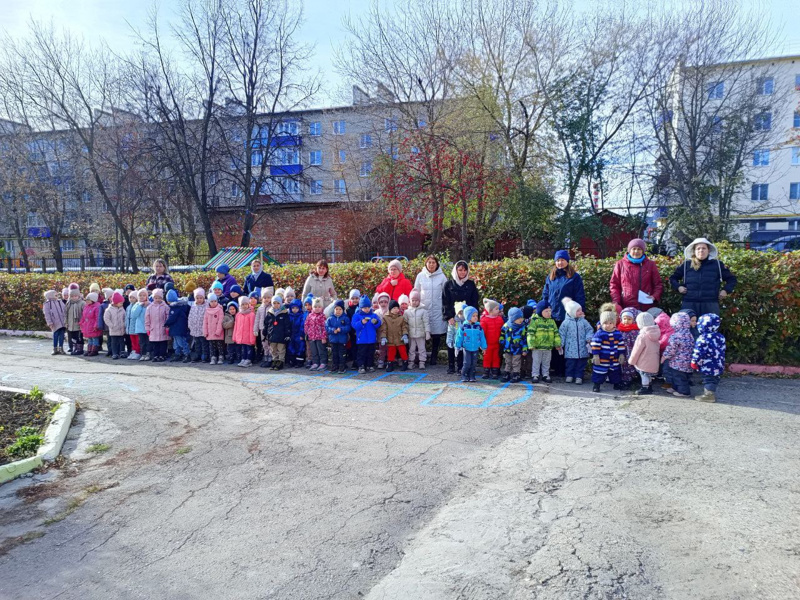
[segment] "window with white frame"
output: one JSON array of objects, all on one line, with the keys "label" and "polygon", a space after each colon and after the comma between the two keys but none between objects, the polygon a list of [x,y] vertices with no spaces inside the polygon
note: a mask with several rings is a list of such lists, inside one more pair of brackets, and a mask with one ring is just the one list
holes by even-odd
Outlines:
[{"label": "window with white frame", "polygon": [[372,147],[372,139],[370,134],[361,134],[360,139],[360,148],[365,149],[363,148],[368,148]]},{"label": "window with white frame", "polygon": [[755,149],[753,155],[753,166],[769,166],[769,156],[770,152],[769,149]]},{"label": "window with white frame", "polygon": [[771,130],[771,112],[763,112],[756,115],[754,119],[754,129],[764,131]]},{"label": "window with white frame", "polygon": [[309,122],[309,136],[321,136],[322,131],[321,130],[321,123],[317,121],[318,122]]},{"label": "window with white frame", "polygon": [[256,167],[262,165],[263,158],[263,154],[258,150],[254,150],[251,154],[251,166]]},{"label": "window with white frame", "polygon": [[724,81],[717,82],[711,82],[708,86],[708,99],[722,99],[724,95]]},{"label": "window with white frame", "polygon": [[762,231],[766,230],[766,221],[761,220],[763,221],[750,221],[750,231]]},{"label": "window with white frame", "polygon": [[346,183],[344,179],[335,179],[334,182],[334,189],[336,194],[346,194]]},{"label": "window with white frame", "polygon": [[300,184],[298,180],[292,179],[284,178],[280,183],[279,189],[286,194],[298,194],[300,191]]},{"label": "window with white frame", "polygon": [[282,121],[277,124],[276,129],[276,135],[297,135],[298,131],[298,121]]},{"label": "window with white frame", "polygon": [[241,194],[241,190],[237,183],[232,181],[231,186],[231,196],[234,197],[239,197]]},{"label": "window with white frame", "polygon": [[76,249],[75,240],[73,239],[62,239],[60,245],[61,251],[73,251]]},{"label": "window with white frame", "polygon": [[751,201],[764,201],[768,200],[768,184],[753,184],[751,188]]},{"label": "window with white frame", "polygon": [[313,166],[318,166],[322,165],[322,150],[312,150],[309,154],[309,164]]},{"label": "window with white frame", "polygon": [[347,152],[344,150],[339,150],[338,153],[338,161],[341,165],[341,163],[345,163],[347,159]]},{"label": "window with white frame", "polygon": [[42,227],[41,220],[38,213],[34,212],[29,212],[27,216],[27,227],[31,228]]},{"label": "window with white frame", "polygon": [[346,124],[345,120],[337,120],[333,122],[333,133],[336,135],[344,135],[346,132]]},{"label": "window with white frame", "polygon": [[15,252],[14,247],[14,241],[12,240],[4,240],[3,243],[5,251],[9,254],[14,254]]},{"label": "window with white frame", "polygon": [[321,195],[323,190],[323,184],[321,180],[313,180],[310,184],[310,193],[313,195]]},{"label": "window with white frame", "polygon": [[371,174],[372,170],[372,161],[365,161],[361,163],[360,170],[360,177],[367,177]]},{"label": "window with white frame", "polygon": [[792,147],[791,150],[792,154],[791,155],[791,164],[794,165],[800,165],[800,147]]},{"label": "window with white frame", "polygon": [[766,77],[759,80],[758,85],[758,93],[762,95],[772,95],[774,90],[774,77]]},{"label": "window with white frame", "polygon": [[397,130],[397,123],[395,119],[393,118],[385,118],[384,124],[386,133],[387,132],[393,132]]},{"label": "window with white frame", "polygon": [[289,149],[278,149],[273,156],[272,165],[295,165],[300,164],[300,154],[299,150],[293,148]]},{"label": "window with white frame", "polygon": [[[790,185],[790,200],[800,200],[800,182],[791,182]],[[797,223],[797,221],[794,222]]]}]

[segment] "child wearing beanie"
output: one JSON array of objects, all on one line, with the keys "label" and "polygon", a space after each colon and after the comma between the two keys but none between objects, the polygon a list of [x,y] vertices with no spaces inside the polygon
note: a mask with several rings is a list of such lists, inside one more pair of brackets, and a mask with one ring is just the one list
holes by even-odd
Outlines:
[{"label": "child wearing beanie", "polygon": [[102,332],[97,326],[100,305],[98,301],[99,295],[97,292],[90,292],[86,297],[86,304],[83,310],[80,322],[81,331],[88,344],[88,349],[85,355],[87,357],[93,357],[99,355],[99,343]]},{"label": "child wearing beanie", "polygon": [[124,349],[124,338],[126,330],[126,312],[123,306],[125,298],[120,292],[113,292],[110,298],[110,306],[106,308],[103,318],[105,325],[108,329],[108,345],[112,355],[112,360],[119,360],[122,356]]},{"label": "child wearing beanie", "polygon": [[550,376],[550,368],[552,353],[555,348],[559,353],[563,353],[561,336],[558,327],[552,317],[552,310],[547,300],[543,300],[536,304],[535,313],[531,318],[526,331],[528,348],[532,356],[531,377],[534,384],[539,383],[540,379],[546,383],[552,383]]},{"label": "child wearing beanie", "polygon": [[591,343],[594,333],[594,329],[585,318],[581,305],[570,298],[566,297],[561,300],[565,310],[565,318],[558,331],[563,344],[563,351],[565,359],[565,382],[582,385],[587,360],[591,353]]},{"label": "child wearing beanie", "polygon": [[483,361],[484,373],[481,379],[487,379],[491,378],[500,379],[500,335],[504,322],[502,314],[502,305],[494,300],[490,299],[484,299],[483,303],[485,309],[480,321],[486,340],[487,348],[483,356]]},{"label": "child wearing beanie", "polygon": [[[356,335],[354,330],[351,325],[348,334],[348,339],[346,348],[347,356],[347,360],[350,361],[351,365],[354,370],[358,370],[356,347]],[[361,297],[360,291],[356,289],[352,289],[349,293],[345,308],[345,314],[351,321],[356,311],[358,310]]]},{"label": "child wearing beanie", "polygon": [[326,322],[324,313],[323,300],[320,296],[311,300],[311,312],[306,316],[304,327],[310,349],[311,359],[310,371],[325,371],[327,367],[327,354],[326,343],[327,339]]},{"label": "child wearing beanie", "polygon": [[190,354],[189,338],[190,334],[189,329],[189,316],[191,308],[185,298],[179,298],[177,293],[174,289],[170,289],[166,294],[167,302],[169,306],[169,314],[166,323],[169,335],[173,342],[174,353],[169,362],[175,362],[182,361],[187,364],[191,359]]},{"label": "child wearing beanie", "polygon": [[266,338],[266,331],[264,327],[267,313],[270,309],[272,304],[273,292],[270,286],[262,289],[261,294],[261,305],[257,308],[254,326],[254,333],[256,336],[256,349],[257,357],[259,352],[261,357],[260,367],[265,368],[271,367],[272,361],[272,357],[269,342]]},{"label": "child wearing beanie", "polygon": [[196,288],[193,293],[194,299],[194,303],[190,308],[188,320],[189,333],[191,337],[191,361],[195,363],[202,361],[205,362],[210,362],[209,344],[203,335],[203,325],[205,312],[207,308],[205,290],[202,288]]},{"label": "child wearing beanie", "polygon": [[468,306],[464,310],[464,321],[460,327],[456,336],[455,343],[455,347],[463,350],[464,357],[462,375],[462,383],[472,382],[476,382],[475,371],[477,360],[477,355],[480,350],[486,351],[488,344],[479,320],[478,312],[474,307]]},{"label": "child wearing beanie", "polygon": [[129,360],[139,360],[141,357],[139,340],[139,336],[136,332],[136,322],[134,316],[134,311],[138,303],[138,293],[135,289],[128,293],[129,304],[126,310],[126,335],[130,340],[131,350],[126,358]]},{"label": "child wearing beanie", "polygon": [[283,370],[286,354],[286,349],[291,339],[292,333],[292,325],[287,308],[283,302],[283,296],[276,293],[273,297],[271,310],[266,314],[265,327],[270,345],[273,361],[271,370]]},{"label": "child wearing beanie", "polygon": [[233,335],[233,343],[238,345],[240,349],[242,360],[237,365],[244,368],[252,366],[253,351],[255,343],[254,326],[255,312],[252,308],[249,297],[241,296],[239,303],[240,311],[235,317],[235,321]]},{"label": "child wearing beanie", "polygon": [[[222,323],[225,339],[224,337],[227,359],[227,364],[231,365],[235,363],[241,362],[241,354],[238,345],[234,343],[233,338],[235,323],[235,318],[238,313],[238,302],[229,301],[224,308],[223,323]],[[217,363],[219,365],[219,358]]]},{"label": "child wearing beanie", "polygon": [[382,323],[379,330],[379,335],[381,342],[381,346],[385,346],[387,350],[386,371],[391,373],[394,369],[395,361],[399,352],[401,362],[401,370],[405,372],[408,368],[408,356],[405,344],[409,343],[408,330],[408,325],[400,311],[400,306],[398,300],[391,300],[389,304],[389,312],[382,317]]},{"label": "child wearing beanie", "polygon": [[653,393],[652,386],[652,378],[659,372],[660,361],[659,357],[660,353],[659,344],[660,331],[652,315],[646,312],[637,314],[636,321],[639,328],[639,334],[636,339],[628,362],[634,366],[641,377],[642,384],[636,395],[649,395]]},{"label": "child wearing beanie", "polygon": [[149,340],[145,323],[146,310],[149,305],[149,294],[147,288],[142,288],[137,293],[137,297],[138,301],[134,307],[131,317],[133,324],[133,334],[137,335],[140,354],[139,361],[151,361]]},{"label": "child wearing beanie", "polygon": [[[383,291],[384,292],[378,292],[373,299],[373,312],[382,319],[389,313],[389,304],[391,300],[391,296],[387,292]],[[379,345],[378,350],[378,359],[377,368],[382,370],[385,366],[387,348],[383,345]],[[377,309],[374,307],[377,301]]]},{"label": "child wearing beanie", "polygon": [[69,297],[67,304],[65,306],[67,332],[70,342],[70,354],[75,355],[82,355],[84,351],[83,347],[84,341],[80,326],[83,311],[85,306],[85,302],[82,298],[76,283],[74,287],[70,286]]},{"label": "child wearing beanie", "polygon": [[302,309],[302,302],[296,298],[287,304],[289,317],[291,324],[291,335],[286,354],[286,366],[293,367],[299,368],[304,366],[306,359],[306,340],[304,327],[306,316]]},{"label": "child wearing beanie", "polygon": [[[210,365],[223,364],[225,359],[225,329],[222,327],[225,316],[224,308],[219,304],[216,294],[210,293],[207,298],[208,306],[205,311],[203,319],[203,336],[209,344]],[[186,357],[183,362],[188,362]]]},{"label": "child wearing beanie", "polygon": [[152,350],[152,360],[156,363],[166,362],[167,342],[169,338],[165,324],[169,314],[169,307],[164,301],[164,295],[163,290],[159,288],[155,288],[152,292],[153,301],[147,308],[145,314],[145,327],[148,333],[150,343]]},{"label": "child wearing beanie", "polygon": [[621,380],[621,365],[625,363],[626,351],[622,334],[616,329],[617,321],[617,313],[612,311],[605,311],[600,316],[601,329],[594,334],[591,343],[593,359],[593,366],[592,379],[594,392],[599,392],[606,379],[614,385],[614,389],[619,389]]},{"label": "child wearing beanie", "polygon": [[[630,356],[639,333],[639,327],[636,320],[640,312],[638,309],[630,307],[622,310],[620,314],[620,321],[617,327],[622,334],[625,342],[627,355]],[[628,389],[636,376],[636,369],[629,361],[622,366],[621,375],[621,389]]]},{"label": "child wearing beanie", "polygon": [[49,290],[44,293],[45,301],[42,307],[45,320],[53,335],[53,348],[52,355],[64,354],[63,346],[66,329],[66,311],[65,304],[59,299],[55,290]]},{"label": "child wearing beanie", "polygon": [[333,314],[326,319],[325,325],[326,333],[331,345],[331,361],[332,363],[331,372],[337,372],[340,374],[346,373],[345,350],[345,346],[349,338],[349,333],[351,328],[350,319],[345,312],[345,302],[342,300],[336,300],[333,304]]},{"label": "child wearing beanie", "polygon": [[501,380],[504,382],[519,383],[521,379],[522,358],[528,350],[523,311],[515,306],[509,310],[508,322],[501,327],[500,344],[503,355],[503,371]]},{"label": "child wearing beanie", "polygon": [[455,374],[457,368],[459,373],[463,370],[463,352],[455,346],[456,337],[460,328],[464,321],[464,310],[467,304],[463,301],[454,303],[454,315],[453,324],[448,323],[446,338],[446,343],[448,350],[448,374]]},{"label": "child wearing beanie", "polygon": [[[106,309],[110,306],[112,297],[114,290],[108,287],[102,288],[99,300],[100,304],[99,309],[97,328],[101,331],[98,347],[98,351],[102,351],[102,346],[103,334],[107,335],[108,329],[107,325],[104,321],[104,316]],[[106,356],[109,357],[113,356],[110,346],[107,345],[107,351]]]},{"label": "child wearing beanie", "polygon": [[427,351],[426,350],[426,341],[431,339],[429,315],[428,311],[425,307],[421,305],[421,296],[420,291],[416,289],[412,289],[409,300],[411,305],[403,312],[403,317],[408,327],[409,343],[409,350],[408,355],[410,368],[414,369],[417,358],[419,359],[419,368],[423,370],[426,368]]},{"label": "child wearing beanie", "polygon": [[355,331],[356,335],[358,374],[362,374],[375,371],[374,363],[375,345],[378,336],[378,332],[382,324],[382,318],[377,314],[372,312],[372,300],[367,296],[362,296],[359,305],[359,309],[355,312],[351,321],[351,325]]},{"label": "child wearing beanie", "polygon": [[400,309],[400,315],[404,314],[407,309],[409,308],[410,304],[410,295],[403,294],[397,299]]}]

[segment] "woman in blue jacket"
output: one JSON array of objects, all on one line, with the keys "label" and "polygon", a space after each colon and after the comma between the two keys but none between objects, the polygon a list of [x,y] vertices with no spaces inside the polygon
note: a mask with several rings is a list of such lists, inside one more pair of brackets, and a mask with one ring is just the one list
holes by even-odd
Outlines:
[{"label": "woman in blue jacket", "polygon": [[[570,298],[581,306],[582,310],[586,311],[585,293],[583,281],[581,277],[574,269],[570,263],[570,256],[567,250],[562,249],[555,253],[553,268],[546,278],[541,299],[547,302],[552,312],[552,318],[556,321],[556,325],[560,327],[566,316],[565,310],[561,300],[565,298]],[[556,376],[563,377],[565,373],[565,358],[554,349],[551,360],[551,366]]]},{"label": "woman in blue jacket", "polygon": [[[718,258],[718,250],[715,245],[705,238],[697,238],[684,249],[685,262],[678,266],[669,281],[673,289],[683,295],[681,310],[692,309],[698,317],[709,313],[720,315],[719,301],[734,291],[737,282],[736,278]],[[725,286],[720,289],[721,283]]]}]

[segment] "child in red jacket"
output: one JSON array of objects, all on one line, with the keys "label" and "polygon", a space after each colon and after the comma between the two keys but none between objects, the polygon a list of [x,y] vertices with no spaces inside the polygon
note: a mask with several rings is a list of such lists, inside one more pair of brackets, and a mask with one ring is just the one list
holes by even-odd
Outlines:
[{"label": "child in red jacket", "polygon": [[500,379],[500,337],[502,328],[504,324],[504,319],[502,315],[502,305],[491,299],[484,299],[484,312],[480,320],[480,323],[486,337],[487,348],[484,352],[484,373],[481,379],[487,379],[491,378]]}]

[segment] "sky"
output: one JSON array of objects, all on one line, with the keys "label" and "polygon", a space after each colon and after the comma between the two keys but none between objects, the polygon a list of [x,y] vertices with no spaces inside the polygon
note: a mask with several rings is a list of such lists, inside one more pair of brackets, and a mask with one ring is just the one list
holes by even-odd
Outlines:
[{"label": "sky", "polygon": [[[135,2],[128,0],[0,0],[0,28],[15,36],[25,34],[30,19],[49,21],[82,35],[90,42],[97,41],[102,36],[114,50],[122,52],[131,48],[134,42],[129,26],[144,27],[153,4],[150,0],[139,0]],[[322,73],[324,78],[324,91],[314,104],[318,106],[341,104],[343,91],[349,91],[347,84],[333,70],[333,49],[343,42],[346,37],[341,20],[349,14],[356,16],[364,13],[373,0],[304,0],[305,20],[301,32],[301,41],[313,44],[316,49],[312,67]],[[773,55],[800,54],[800,0],[754,0],[744,3],[757,7],[776,29],[783,28],[786,42],[775,49]],[[159,13],[168,18],[180,4],[180,0],[159,0]],[[578,9],[594,0],[575,0],[574,4]],[[392,6],[394,0],[380,0],[381,6]],[[289,0],[296,3],[303,0]]]}]

